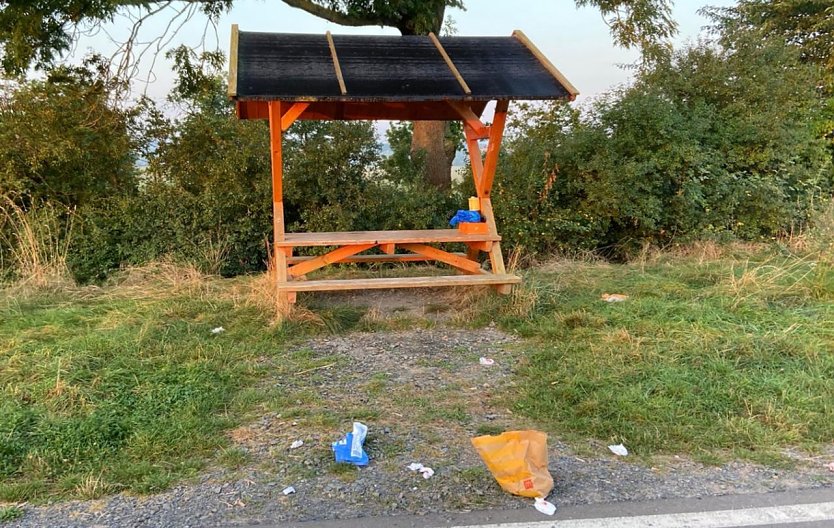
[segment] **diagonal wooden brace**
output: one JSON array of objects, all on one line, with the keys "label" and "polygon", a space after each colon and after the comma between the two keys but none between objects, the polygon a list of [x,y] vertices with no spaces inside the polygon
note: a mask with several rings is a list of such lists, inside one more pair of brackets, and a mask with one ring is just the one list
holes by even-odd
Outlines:
[{"label": "diagonal wooden brace", "polygon": [[346,258],[375,247],[378,244],[363,244],[359,245],[350,245],[340,247],[328,253],[297,264],[289,268],[287,272],[290,277],[298,277],[330,264],[336,263]]},{"label": "diagonal wooden brace", "polygon": [[473,132],[475,138],[480,139],[488,138],[490,134],[490,128],[486,126],[470,107],[463,103],[456,101],[447,101],[447,104],[452,107],[465,123]]},{"label": "diagonal wooden brace", "polygon": [[476,274],[481,272],[480,264],[461,256],[455,255],[428,245],[413,243],[407,243],[405,244],[397,244],[402,248],[427,257],[447,264],[453,267],[468,273],[472,273]]},{"label": "diagonal wooden brace", "polygon": [[307,102],[298,102],[291,105],[281,118],[281,127],[282,131],[287,131],[290,127],[307,108],[311,104]]}]

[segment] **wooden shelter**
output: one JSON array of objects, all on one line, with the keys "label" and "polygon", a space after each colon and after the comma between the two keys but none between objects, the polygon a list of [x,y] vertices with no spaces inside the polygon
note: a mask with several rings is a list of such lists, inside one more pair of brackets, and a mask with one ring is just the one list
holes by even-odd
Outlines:
[{"label": "wooden shelter", "polygon": [[[279,307],[288,308],[299,291],[479,285],[493,285],[504,294],[521,279],[506,272],[490,196],[510,100],[533,100],[574,99],[578,92],[520,30],[507,37],[363,36],[240,32],[233,24],[231,41],[229,96],[236,101],[237,114],[240,119],[268,119],[270,128],[274,219],[274,245]],[[324,120],[462,120],[480,209],[486,225],[476,232],[451,229],[392,231],[285,233],[282,191],[282,136],[297,119]],[[299,280],[312,271],[339,262],[429,261],[443,262],[463,274],[443,276],[333,280]],[[314,257],[293,255],[293,248],[311,246],[333,247],[329,253]],[[452,253],[431,245],[456,242],[466,245],[467,253]],[[496,103],[491,126],[480,118],[490,100]],[[479,252],[489,253],[490,271],[483,270],[478,261]],[[359,255],[373,248],[380,248],[382,255]],[[479,141],[488,140],[484,156]]]}]

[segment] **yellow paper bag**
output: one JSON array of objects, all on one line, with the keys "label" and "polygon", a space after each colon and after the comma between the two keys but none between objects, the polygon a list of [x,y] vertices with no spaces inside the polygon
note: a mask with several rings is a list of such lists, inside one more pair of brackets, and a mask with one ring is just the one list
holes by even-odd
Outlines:
[{"label": "yellow paper bag", "polygon": [[553,480],[548,470],[547,435],[538,431],[526,430],[524,431],[509,431],[496,436],[482,436],[471,439],[472,444],[502,488],[509,493],[531,498],[546,497],[553,488]]}]

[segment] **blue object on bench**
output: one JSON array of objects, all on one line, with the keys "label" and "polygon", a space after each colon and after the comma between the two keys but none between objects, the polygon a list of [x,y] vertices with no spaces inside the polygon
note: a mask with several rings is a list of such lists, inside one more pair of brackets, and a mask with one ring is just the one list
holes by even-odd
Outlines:
[{"label": "blue object on bench", "polygon": [[458,210],[454,217],[450,220],[449,224],[453,227],[456,227],[458,223],[463,222],[475,223],[481,221],[481,216],[479,211],[465,210]]}]

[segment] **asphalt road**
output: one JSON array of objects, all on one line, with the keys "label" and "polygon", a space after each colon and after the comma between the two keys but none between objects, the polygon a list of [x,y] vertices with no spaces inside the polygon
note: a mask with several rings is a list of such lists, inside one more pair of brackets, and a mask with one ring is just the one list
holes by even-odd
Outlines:
[{"label": "asphalt road", "polygon": [[528,509],[503,511],[484,511],[444,515],[365,518],[350,520],[283,524],[279,526],[290,528],[489,528],[729,528],[744,527],[767,528],[834,528],[834,489],[829,488],[810,491],[713,497],[698,499],[678,499],[641,502],[598,504],[560,508],[552,518],[539,513],[530,505]]}]

